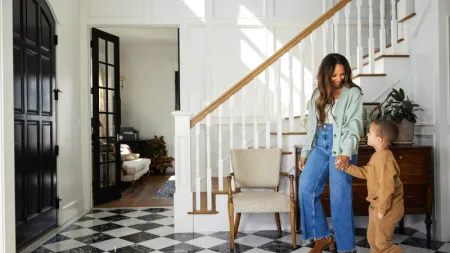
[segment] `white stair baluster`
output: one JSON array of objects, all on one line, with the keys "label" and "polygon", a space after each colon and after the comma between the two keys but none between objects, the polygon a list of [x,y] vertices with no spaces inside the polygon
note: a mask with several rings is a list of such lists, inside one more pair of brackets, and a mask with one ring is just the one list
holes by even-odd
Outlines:
[{"label": "white stair baluster", "polygon": [[300,56],[300,119],[302,122],[305,118],[306,102],[305,87],[305,73],[304,68],[305,70],[304,57],[304,42],[302,41],[299,46]]},{"label": "white stair baluster", "polygon": [[254,146],[253,144],[254,149],[258,149],[259,147],[258,128],[257,123],[258,125],[257,118],[257,109],[258,103],[257,90],[256,79],[254,79],[253,82],[253,98],[254,104],[253,104],[254,124],[254,134],[253,139]]},{"label": "white stair baluster", "polygon": [[[232,95],[229,99],[229,111],[230,133],[230,149],[231,151],[234,147],[233,138],[234,140],[233,125],[234,125],[233,120],[233,112],[234,102],[234,98]],[[230,157],[229,165],[230,173],[233,173],[232,163]],[[232,190],[235,190],[234,179],[234,177],[232,177]]]},{"label": "white stair baluster", "polygon": [[386,46],[386,34],[385,15],[385,0],[380,0],[380,55],[381,55],[385,54]]},{"label": "white stair baluster", "polygon": [[207,167],[207,209],[212,212],[212,177],[211,156],[211,135],[210,131],[211,125],[211,114],[206,115],[206,133],[207,145],[206,149]]},{"label": "white stair baluster", "polygon": [[350,23],[351,5],[349,4],[347,4],[345,8],[345,12],[346,28],[346,57],[349,62],[350,66],[351,64],[351,58],[350,35]]},{"label": "white stair baluster", "polygon": [[[325,21],[323,24],[322,30],[323,36],[323,57],[325,57],[328,53],[327,45],[328,43],[327,39],[328,33],[328,21]],[[322,14],[326,13],[327,9],[327,0],[322,0]]]},{"label": "white stair baluster", "polygon": [[369,73],[372,74],[375,72],[375,63],[374,59],[375,49],[374,40],[373,27],[374,23],[373,12],[373,0],[369,0],[369,38],[368,42],[369,48]]},{"label": "white stair baluster", "polygon": [[290,50],[289,52],[289,130],[290,132],[294,132],[294,93],[293,74],[293,54]]},{"label": "white stair baluster", "polygon": [[316,35],[316,31],[314,30],[311,34],[311,67],[312,85],[312,89],[313,91],[316,87],[316,72],[315,55],[315,51]]},{"label": "white stair baluster", "polygon": [[265,130],[266,130],[265,135],[265,148],[268,149],[270,148],[270,90],[269,79],[270,81],[269,75],[269,71],[267,70],[265,70],[266,78],[266,83],[265,102],[265,121],[266,125]]},{"label": "white stair baluster", "polygon": [[339,38],[338,34],[339,16],[339,12],[336,12],[333,18],[334,30],[334,52],[337,53],[338,53],[339,47]]},{"label": "white stair baluster", "polygon": [[363,53],[362,40],[361,21],[361,14],[362,0],[357,0],[356,5],[357,3],[357,65],[358,73],[361,74],[363,73]]},{"label": "white stair baluster", "polygon": [[243,149],[247,149],[246,136],[246,129],[245,125],[246,109],[245,103],[246,95],[246,87],[244,86],[241,90],[242,94],[241,99],[241,104],[242,120],[242,124],[241,128],[242,134],[242,141],[241,148]]},{"label": "white stair baluster", "polygon": [[201,187],[200,168],[200,131],[201,131],[200,127],[200,123],[199,123],[195,126],[196,146],[196,206],[195,210],[199,211],[201,207]]},{"label": "white stair baluster", "polygon": [[277,69],[277,84],[276,82],[277,88],[277,98],[276,96],[277,102],[277,146],[278,148],[282,148],[282,125],[281,106],[281,78],[282,74],[281,67],[281,59],[278,60]]},{"label": "white stair baluster", "polygon": [[223,191],[223,156],[222,152],[223,147],[222,138],[222,106],[221,104],[218,108],[218,125],[219,123],[218,137],[218,175],[219,191]]},{"label": "white stair baluster", "polygon": [[392,16],[391,23],[391,42],[392,54],[395,54],[397,50],[398,31],[398,26],[396,6],[396,0],[391,0],[391,18]]}]

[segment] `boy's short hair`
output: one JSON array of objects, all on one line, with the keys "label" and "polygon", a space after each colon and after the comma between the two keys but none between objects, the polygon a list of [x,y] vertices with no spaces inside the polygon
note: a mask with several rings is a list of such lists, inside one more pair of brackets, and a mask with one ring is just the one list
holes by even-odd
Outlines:
[{"label": "boy's short hair", "polygon": [[394,121],[390,120],[376,120],[372,122],[376,127],[376,133],[377,137],[385,137],[388,142],[389,146],[390,145],[397,140],[399,133],[399,129],[397,125]]}]

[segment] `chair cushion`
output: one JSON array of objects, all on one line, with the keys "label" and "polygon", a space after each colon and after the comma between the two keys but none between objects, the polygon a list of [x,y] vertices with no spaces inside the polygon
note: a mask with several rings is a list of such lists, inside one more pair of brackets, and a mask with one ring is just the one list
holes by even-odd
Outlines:
[{"label": "chair cushion", "polygon": [[140,171],[144,169],[150,165],[150,159],[141,158],[133,160],[127,161],[125,161],[122,165],[122,169],[126,175],[131,175],[135,174]]},{"label": "chair cushion", "polygon": [[247,192],[244,192],[233,194],[233,199],[235,212],[242,213],[255,213],[278,212],[290,212],[290,197],[284,193],[264,191],[251,191]]}]

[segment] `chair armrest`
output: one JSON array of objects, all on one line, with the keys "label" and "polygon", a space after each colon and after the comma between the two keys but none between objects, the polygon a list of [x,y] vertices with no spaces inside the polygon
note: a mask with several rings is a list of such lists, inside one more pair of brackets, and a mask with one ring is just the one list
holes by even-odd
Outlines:
[{"label": "chair armrest", "polygon": [[280,176],[284,176],[290,178],[292,176],[293,178],[293,175],[288,174],[290,173],[284,172],[280,172]]},{"label": "chair armrest", "polygon": [[289,178],[290,182],[290,197],[292,202],[294,199],[294,193],[295,195],[294,188],[294,175],[290,175],[289,173],[284,172],[280,172],[280,176],[284,176]]}]

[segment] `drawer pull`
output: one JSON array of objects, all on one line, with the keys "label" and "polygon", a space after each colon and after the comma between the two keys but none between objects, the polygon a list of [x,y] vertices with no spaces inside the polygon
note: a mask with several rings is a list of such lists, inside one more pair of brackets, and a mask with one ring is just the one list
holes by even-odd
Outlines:
[{"label": "drawer pull", "polygon": [[405,196],[405,198],[413,198],[415,196]]},{"label": "drawer pull", "polygon": [[420,174],[414,173],[406,173],[406,175],[411,176],[418,175]]},{"label": "drawer pull", "polygon": [[398,159],[401,160],[403,159],[403,156],[399,156]]}]

